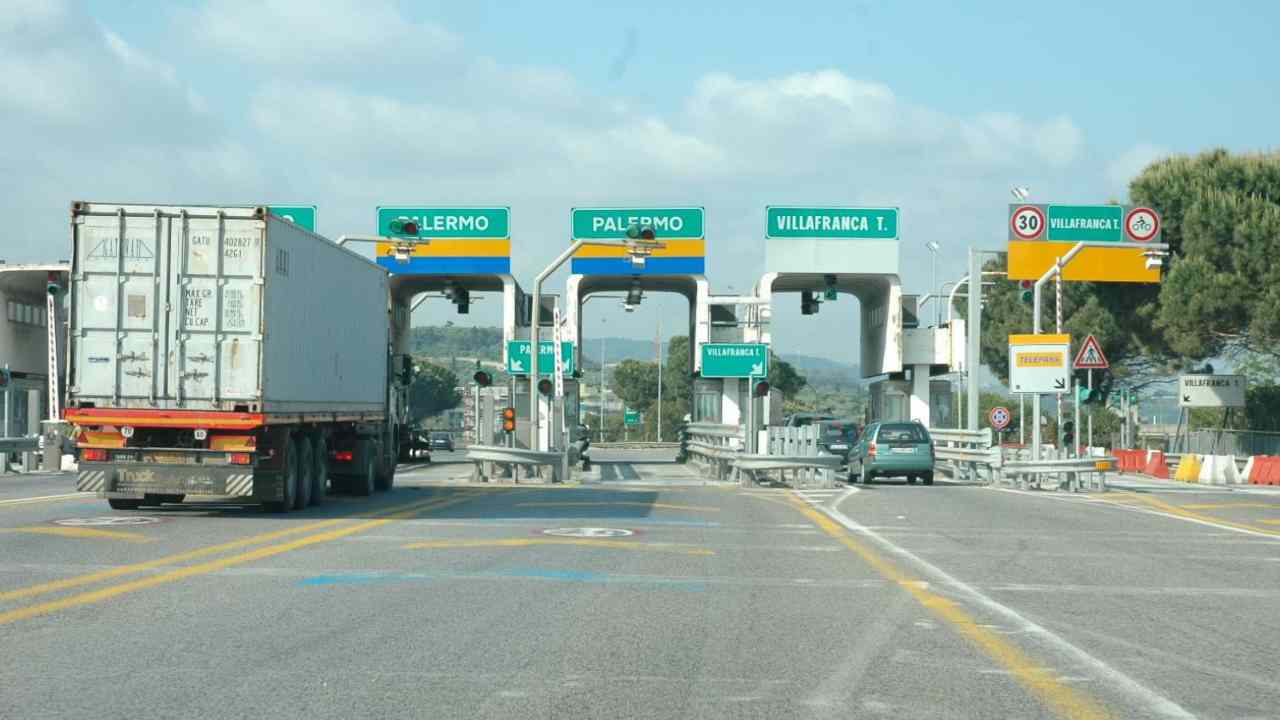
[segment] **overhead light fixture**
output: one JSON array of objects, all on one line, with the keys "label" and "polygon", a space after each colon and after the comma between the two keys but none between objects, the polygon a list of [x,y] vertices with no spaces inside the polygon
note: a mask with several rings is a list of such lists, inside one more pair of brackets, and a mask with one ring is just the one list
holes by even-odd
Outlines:
[{"label": "overhead light fixture", "polygon": [[626,297],[625,303],[630,306],[638,306],[642,300],[642,291],[639,280],[638,278],[633,280]]},{"label": "overhead light fixture", "polygon": [[1018,201],[1026,201],[1030,196],[1030,192],[1029,188],[1022,186],[1015,186],[1011,188],[1011,195]]}]

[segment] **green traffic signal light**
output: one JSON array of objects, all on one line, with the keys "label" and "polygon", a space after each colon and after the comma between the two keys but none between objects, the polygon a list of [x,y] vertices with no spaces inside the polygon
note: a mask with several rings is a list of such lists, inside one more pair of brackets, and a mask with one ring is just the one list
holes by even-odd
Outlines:
[{"label": "green traffic signal light", "polygon": [[1082,386],[1077,388],[1077,402],[1083,405],[1094,404],[1099,401],[1101,394],[1099,390]]}]

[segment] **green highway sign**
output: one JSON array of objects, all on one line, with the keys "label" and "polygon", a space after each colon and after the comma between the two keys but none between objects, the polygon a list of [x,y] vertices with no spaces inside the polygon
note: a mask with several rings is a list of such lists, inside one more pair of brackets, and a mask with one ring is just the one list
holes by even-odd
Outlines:
[{"label": "green highway sign", "polygon": [[891,240],[899,238],[899,213],[898,208],[810,207],[766,206],[766,239],[795,238],[811,239],[816,238],[867,240]]},{"label": "green highway sign", "polygon": [[[531,367],[530,348],[530,340],[514,340],[507,343],[507,373],[513,375],[528,375]],[[539,375],[549,375],[553,373],[555,363],[554,352],[554,342],[539,340]],[[560,344],[564,366],[563,375],[572,376],[576,370],[575,365],[574,347],[572,342],[565,341]]]},{"label": "green highway sign", "polygon": [[628,408],[624,410],[624,424],[628,426],[633,426],[641,424],[641,414],[637,411]]},{"label": "green highway sign", "polygon": [[700,207],[680,208],[574,208],[571,212],[571,230],[573,239],[614,240],[626,239],[627,228],[633,225],[653,227],[655,238],[704,239],[704,209]]},{"label": "green highway sign", "polygon": [[701,346],[701,376],[705,378],[738,378],[765,377],[768,373],[768,345],[756,343],[706,343]]},{"label": "green highway sign", "polygon": [[393,236],[403,234],[392,227],[393,223],[414,222],[419,227],[416,236],[426,238],[453,239],[508,239],[510,235],[509,218],[510,212],[508,207],[430,207],[378,206],[377,211],[377,234],[381,236]]},{"label": "green highway sign", "polygon": [[314,232],[317,206],[268,206],[269,212],[297,225],[309,231]]},{"label": "green highway sign", "polygon": [[1099,205],[1011,204],[1009,208],[1009,241],[1089,242],[1159,242],[1161,235],[1161,220],[1158,213],[1151,208],[1138,206]]}]

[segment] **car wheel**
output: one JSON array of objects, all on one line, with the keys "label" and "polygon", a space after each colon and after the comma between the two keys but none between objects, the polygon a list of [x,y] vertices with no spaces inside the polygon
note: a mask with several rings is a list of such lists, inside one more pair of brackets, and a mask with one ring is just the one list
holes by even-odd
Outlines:
[{"label": "car wheel", "polygon": [[873,476],[864,465],[860,470],[860,480],[863,485],[870,485],[873,480]]},{"label": "car wheel", "polygon": [[932,485],[934,480],[933,473],[929,472],[922,476],[924,485]]},{"label": "car wheel", "polygon": [[908,475],[906,478],[908,484],[915,484],[916,482],[916,476],[912,475]]}]

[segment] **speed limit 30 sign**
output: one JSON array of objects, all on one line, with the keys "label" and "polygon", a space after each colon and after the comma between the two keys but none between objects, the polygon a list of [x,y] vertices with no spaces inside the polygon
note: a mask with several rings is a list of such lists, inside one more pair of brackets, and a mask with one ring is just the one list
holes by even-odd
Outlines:
[{"label": "speed limit 30 sign", "polygon": [[1046,224],[1044,211],[1036,205],[1025,205],[1015,208],[1010,217],[1010,228],[1014,237],[1024,240],[1037,240],[1043,236]]}]

